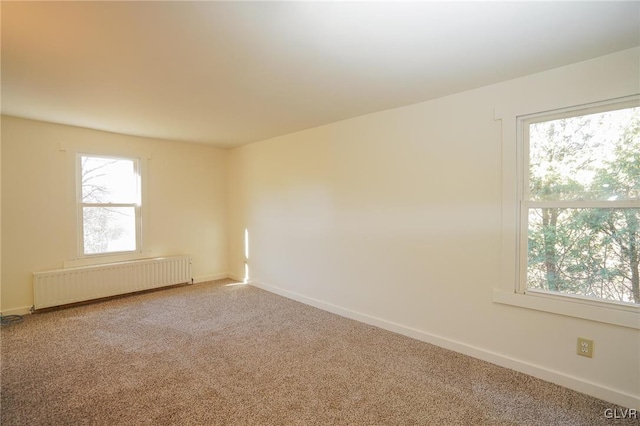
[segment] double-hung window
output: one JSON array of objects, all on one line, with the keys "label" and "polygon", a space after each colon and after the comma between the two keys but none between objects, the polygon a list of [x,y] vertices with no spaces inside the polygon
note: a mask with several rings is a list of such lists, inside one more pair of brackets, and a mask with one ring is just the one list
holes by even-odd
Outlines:
[{"label": "double-hung window", "polygon": [[140,252],[141,221],[141,193],[140,162],[139,158],[127,158],[84,154],[76,154],[77,167],[77,194],[79,250],[81,257],[109,254]]},{"label": "double-hung window", "polygon": [[582,107],[521,117],[518,121],[522,144],[522,166],[520,176],[520,292],[560,294],[621,303],[640,304],[640,107],[637,97]]}]

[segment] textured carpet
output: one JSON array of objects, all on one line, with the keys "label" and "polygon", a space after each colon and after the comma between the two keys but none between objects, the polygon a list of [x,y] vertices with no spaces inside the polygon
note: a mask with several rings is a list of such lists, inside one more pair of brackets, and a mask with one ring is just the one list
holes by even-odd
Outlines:
[{"label": "textured carpet", "polygon": [[228,424],[267,425],[359,424],[366,425],[506,425],[521,424],[538,425],[637,424],[629,421],[606,420],[604,413],[612,404],[503,368],[301,304],[244,284],[229,285],[231,281],[220,281],[165,290],[78,307],[28,316],[22,323],[1,327],[1,425],[81,424],[110,425]]}]

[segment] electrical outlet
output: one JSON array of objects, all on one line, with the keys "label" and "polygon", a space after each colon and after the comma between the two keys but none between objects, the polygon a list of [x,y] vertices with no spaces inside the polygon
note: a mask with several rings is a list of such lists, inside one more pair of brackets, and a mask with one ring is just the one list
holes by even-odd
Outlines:
[{"label": "electrical outlet", "polygon": [[591,358],[593,357],[593,344],[594,346],[593,340],[586,339],[584,338],[578,337],[577,348],[577,354],[583,356]]}]

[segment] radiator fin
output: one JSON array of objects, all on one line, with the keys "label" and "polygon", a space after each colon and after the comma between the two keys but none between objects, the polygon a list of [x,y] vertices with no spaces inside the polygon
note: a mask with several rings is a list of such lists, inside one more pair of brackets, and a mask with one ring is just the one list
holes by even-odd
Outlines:
[{"label": "radiator fin", "polygon": [[33,287],[34,293],[34,308],[39,309],[96,299],[172,285],[190,282],[191,278],[191,258],[186,256],[169,257],[139,260],[135,261],[40,272],[34,273]]}]

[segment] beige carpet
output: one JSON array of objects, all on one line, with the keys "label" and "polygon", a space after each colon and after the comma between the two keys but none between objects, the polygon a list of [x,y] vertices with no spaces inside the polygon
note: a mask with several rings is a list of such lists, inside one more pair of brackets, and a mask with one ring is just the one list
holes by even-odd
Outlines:
[{"label": "beige carpet", "polygon": [[603,413],[611,404],[500,367],[312,308],[247,285],[226,285],[230,280],[176,288],[25,317],[22,323],[2,327],[1,425],[168,425],[173,424],[284,425],[344,424],[379,425],[504,425],[521,424],[538,425],[637,424],[637,422],[606,420]]}]

